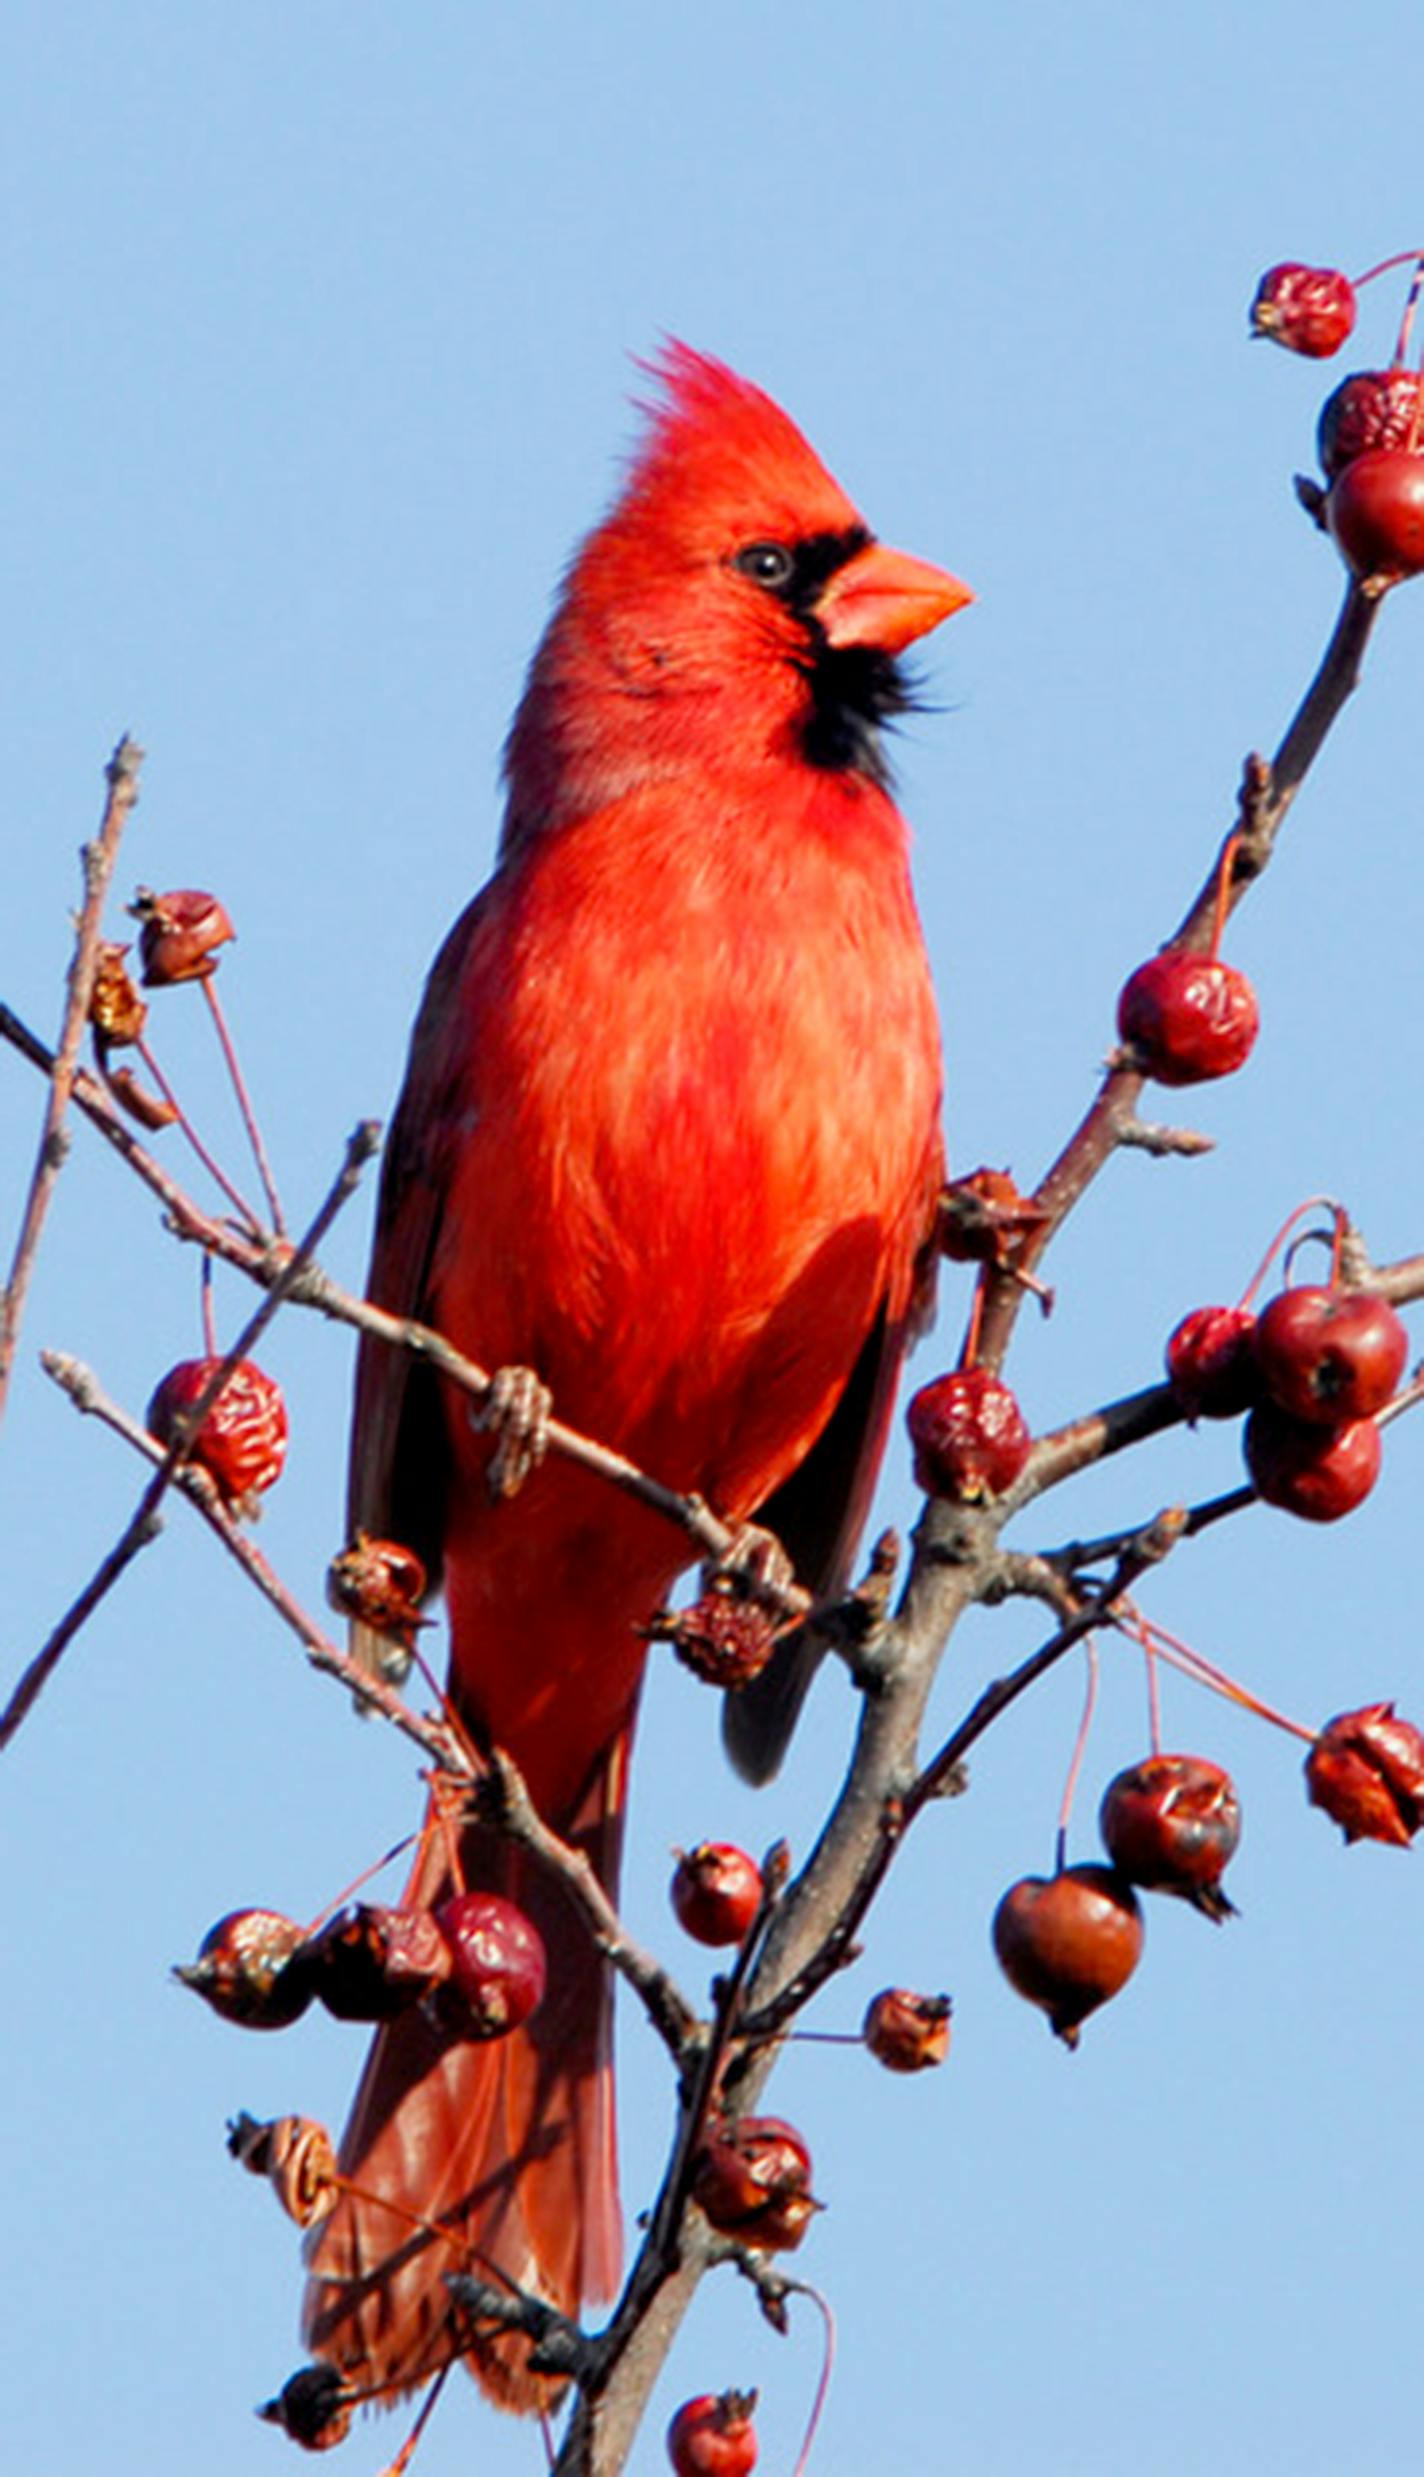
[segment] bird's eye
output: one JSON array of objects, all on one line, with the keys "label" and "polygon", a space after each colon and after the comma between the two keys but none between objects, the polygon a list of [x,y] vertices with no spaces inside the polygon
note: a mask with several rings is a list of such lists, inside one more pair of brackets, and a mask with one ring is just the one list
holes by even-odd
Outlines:
[{"label": "bird's eye", "polygon": [[791,581],[795,568],[793,554],[785,545],[770,541],[758,541],[743,548],[736,554],[732,563],[736,569],[770,592],[780,591]]}]

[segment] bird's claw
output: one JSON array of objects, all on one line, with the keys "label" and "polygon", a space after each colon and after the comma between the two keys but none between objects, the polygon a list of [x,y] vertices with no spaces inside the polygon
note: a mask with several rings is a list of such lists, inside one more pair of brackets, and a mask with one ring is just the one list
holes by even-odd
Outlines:
[{"label": "bird's claw", "polygon": [[503,1502],[513,1497],[546,1455],[552,1399],[550,1391],[532,1369],[515,1365],[496,1371],[483,1404],[472,1415],[472,1424],[477,1430],[493,1433],[497,1442],[486,1474],[490,1498]]},{"label": "bird's claw", "polygon": [[701,1581],[704,1591],[727,1587],[764,1602],[788,1600],[795,1590],[796,1578],[793,1562],[777,1537],[768,1530],[749,1522],[736,1526],[725,1554],[703,1566]]}]

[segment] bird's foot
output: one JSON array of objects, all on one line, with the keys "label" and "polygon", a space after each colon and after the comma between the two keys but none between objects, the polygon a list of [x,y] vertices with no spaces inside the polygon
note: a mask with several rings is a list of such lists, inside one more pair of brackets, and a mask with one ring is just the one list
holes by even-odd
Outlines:
[{"label": "bird's foot", "polygon": [[510,1365],[495,1372],[485,1401],[472,1415],[472,1425],[478,1430],[495,1434],[496,1444],[486,1476],[490,1497],[499,1502],[513,1497],[545,1456],[553,1395],[531,1368]]},{"label": "bird's foot", "polygon": [[703,1591],[727,1589],[765,1604],[789,1604],[797,1596],[794,1564],[774,1533],[752,1523],[737,1525],[724,1556],[704,1565],[701,1578]]}]

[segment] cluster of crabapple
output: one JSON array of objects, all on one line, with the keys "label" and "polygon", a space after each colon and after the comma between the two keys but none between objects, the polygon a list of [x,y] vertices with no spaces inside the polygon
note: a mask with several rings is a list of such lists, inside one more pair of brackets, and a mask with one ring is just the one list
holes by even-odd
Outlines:
[{"label": "cluster of crabapple", "polygon": [[250,1907],[227,1914],[205,1935],[195,1960],[174,1973],[222,2018],[248,2030],[277,2030],[295,2022],[316,1999],[336,2018],[351,2022],[381,2023],[419,2003],[431,2003],[445,2026],[472,2040],[501,2037],[530,2017],[542,1999],[546,1982],[545,1951],[536,1927],[512,1901],[489,1891],[459,1890],[430,1910],[359,1903],[341,1909],[313,1931],[276,1911]]},{"label": "cluster of crabapple", "polygon": [[1393,268],[1413,263],[1415,270],[1390,366],[1353,373],[1329,397],[1318,420],[1317,447],[1325,485],[1301,477],[1296,488],[1307,510],[1330,535],[1365,590],[1376,595],[1424,569],[1424,376],[1406,362],[1424,267],[1424,256],[1411,251],[1389,258],[1353,283],[1340,272],[1289,262],[1271,268],[1261,280],[1250,312],[1254,332],[1309,358],[1332,357],[1354,329],[1357,289]]}]

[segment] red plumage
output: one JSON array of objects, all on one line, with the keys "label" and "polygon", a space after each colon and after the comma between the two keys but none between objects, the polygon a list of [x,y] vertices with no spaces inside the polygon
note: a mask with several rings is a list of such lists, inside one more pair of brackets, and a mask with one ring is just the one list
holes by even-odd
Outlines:
[{"label": "red plumage", "polygon": [[[951,577],[880,547],[794,426],[766,396],[713,361],[673,346],[659,371],[666,394],[616,507],[577,555],[533,666],[507,748],[509,806],[497,872],[448,937],[428,985],[388,1151],[371,1279],[375,1299],[434,1324],[484,1366],[531,1365],[552,1389],[557,1412],[735,1521],[758,1515],[779,1529],[811,1588],[841,1581],[874,1479],[901,1352],[922,1302],[927,1242],[941,1165],[936,1014],[909,881],[906,829],[884,785],[876,728],[904,699],[893,656],[969,597]],[[446,2271],[490,2263],[569,2310],[615,2286],[620,2250],[606,1975],[559,1891],[507,1848],[468,1834],[462,1856],[470,1879],[512,1894],[538,1921],[549,1949],[549,1994],[528,2027],[491,2046],[453,2040],[418,2012],[379,2032],[341,2152],[348,2175],[389,2202],[348,2200],[317,2234],[306,2318],[313,2346],[364,2382],[414,2384],[449,2351]],[[489,1499],[490,1441],[411,1359],[367,1342],[359,1366],[352,1456],[352,1526],[409,1541],[443,1574],[451,1627],[451,1695],[477,1731],[508,1749],[551,1825],[586,1847],[612,1892],[644,1647],[639,1631],[685,1560],[671,1527],[554,1458],[506,1505]],[[734,1705],[728,1734],[746,1770],[773,1768],[801,1683],[774,1669]],[[481,2378],[510,2406],[539,2395],[514,2342],[480,2358]],[[448,1882],[438,1839],[422,1857],[411,1898],[436,1900]]]}]

